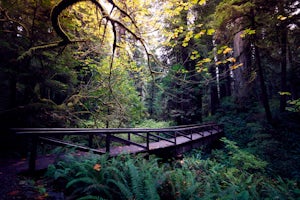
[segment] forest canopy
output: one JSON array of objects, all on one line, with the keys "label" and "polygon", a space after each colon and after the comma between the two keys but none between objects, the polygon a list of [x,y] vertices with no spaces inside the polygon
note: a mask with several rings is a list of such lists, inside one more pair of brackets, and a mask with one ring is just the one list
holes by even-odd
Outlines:
[{"label": "forest canopy", "polygon": [[42,0],[10,1],[2,0],[0,6],[1,85],[2,91],[0,112],[3,125],[7,127],[21,126],[26,127],[113,127],[132,126],[147,118],[172,121],[176,124],[200,123],[204,118],[215,114],[223,98],[232,97],[240,110],[246,109],[250,102],[259,102],[265,110],[265,119],[272,124],[274,112],[299,111],[299,21],[299,1],[243,1],[239,0],[227,1],[216,0],[204,1],[185,0],[149,1],[124,0],[120,1],[76,0],[64,0],[58,1]]}]

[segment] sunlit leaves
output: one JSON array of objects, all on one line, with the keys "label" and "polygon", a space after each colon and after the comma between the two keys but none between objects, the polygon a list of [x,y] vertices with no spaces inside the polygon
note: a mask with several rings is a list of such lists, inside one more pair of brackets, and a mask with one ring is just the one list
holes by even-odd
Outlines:
[{"label": "sunlit leaves", "polygon": [[220,47],[217,51],[217,54],[224,54],[225,55],[232,52],[233,49],[225,45],[225,46]]},{"label": "sunlit leaves", "polygon": [[282,21],[286,20],[288,17],[281,15],[280,15],[276,18]]},{"label": "sunlit leaves", "polygon": [[290,105],[285,109],[292,112],[300,112],[300,98],[295,100],[290,100],[286,102]]},{"label": "sunlit leaves", "polygon": [[232,57],[225,59],[229,62],[234,63],[236,62],[236,59],[233,57]]},{"label": "sunlit leaves", "polygon": [[[191,39],[199,40],[202,36],[207,35],[212,36],[215,32],[215,30],[211,28],[207,29],[208,28],[202,28],[203,24],[199,23],[199,24],[195,23],[195,13],[193,13],[193,9],[194,9],[207,3],[205,0],[192,0],[188,1],[174,0],[169,0],[164,5],[164,13],[165,17],[168,21],[174,28],[172,29],[165,29],[165,35],[168,39],[165,45],[172,47],[179,45],[183,47],[188,47]],[[186,22],[182,21],[182,16],[186,16]]]},{"label": "sunlit leaves", "polygon": [[254,30],[249,28],[242,31],[244,32],[239,36],[242,38],[244,38],[248,35],[252,35],[256,33],[256,30]]},{"label": "sunlit leaves", "polygon": [[279,93],[279,95],[284,96],[282,95],[290,96],[292,94],[289,92],[285,91],[281,91],[277,93]]},{"label": "sunlit leaves", "polygon": [[207,30],[202,30],[193,36],[195,37],[193,38],[197,39],[201,38],[201,36],[205,35],[206,31]]},{"label": "sunlit leaves", "polygon": [[184,28],[183,27],[183,26],[178,27],[180,28],[174,29],[172,36],[171,34],[171,39],[173,39],[178,38],[181,33],[183,33]]},{"label": "sunlit leaves", "polygon": [[203,65],[209,63],[212,61],[210,58],[205,58],[197,62],[196,67],[196,71],[199,73],[204,72],[208,72],[208,68]]},{"label": "sunlit leaves", "polygon": [[206,0],[191,0],[190,2],[194,5],[199,4],[200,5],[204,5],[206,2]]},{"label": "sunlit leaves", "polygon": [[243,66],[243,63],[239,63],[241,64],[236,64],[231,66],[230,69],[233,70],[237,69],[242,66]]},{"label": "sunlit leaves", "polygon": [[182,44],[183,48],[184,47],[188,46],[188,44],[190,40],[193,36],[193,31],[188,31]]},{"label": "sunlit leaves", "polygon": [[191,60],[195,60],[201,57],[200,56],[200,55],[198,51],[194,50],[192,53],[192,55],[190,57]]},{"label": "sunlit leaves", "polygon": [[215,32],[215,30],[213,29],[208,29],[207,31],[207,35],[213,35]]},{"label": "sunlit leaves", "polygon": [[233,49],[228,47],[226,47],[222,52],[223,54],[227,54],[231,52],[232,52]]}]

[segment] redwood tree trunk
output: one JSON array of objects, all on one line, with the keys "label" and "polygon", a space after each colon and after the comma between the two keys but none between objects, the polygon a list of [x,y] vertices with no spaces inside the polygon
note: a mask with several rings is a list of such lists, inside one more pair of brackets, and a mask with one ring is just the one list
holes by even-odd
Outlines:
[{"label": "redwood tree trunk", "polygon": [[[281,29],[281,37],[280,41],[281,45],[281,92],[287,92],[287,64],[286,60],[287,50],[287,29],[283,27]],[[280,112],[284,112],[286,107],[286,95],[281,95],[280,98]]]},{"label": "redwood tree trunk", "polygon": [[259,48],[255,45],[255,56],[256,62],[258,69],[258,74],[260,82],[261,92],[261,96],[263,104],[265,111],[266,117],[268,122],[271,123],[272,121],[272,117],[270,109],[269,103],[266,86],[265,83],[264,75],[263,70],[261,63],[260,56]]}]

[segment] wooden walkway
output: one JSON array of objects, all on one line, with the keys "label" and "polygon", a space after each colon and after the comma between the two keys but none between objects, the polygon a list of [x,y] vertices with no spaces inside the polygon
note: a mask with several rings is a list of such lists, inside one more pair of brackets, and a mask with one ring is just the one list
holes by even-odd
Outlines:
[{"label": "wooden walkway", "polygon": [[[182,153],[205,144],[211,143],[223,136],[223,126],[213,123],[206,124],[201,124],[169,127],[167,128],[158,128],[154,129],[148,128],[111,128],[107,129],[87,128],[21,128],[11,129],[20,137],[30,138],[28,143],[30,147],[29,170],[34,171],[36,167],[37,149],[38,144],[50,143],[50,144],[69,147],[82,151],[91,151],[95,153],[102,154],[108,153],[111,156],[115,156],[124,153],[131,153],[135,154],[144,152],[158,154],[165,153],[169,155]],[[87,136],[88,144],[87,146],[71,143],[60,139],[67,135],[78,135]],[[99,148],[93,148],[94,139],[105,141],[105,147]]]},{"label": "wooden walkway", "polygon": [[[114,156],[123,153],[132,153],[134,154],[144,152],[151,152],[159,149],[163,149],[183,145],[189,143],[191,143],[191,141],[197,141],[208,137],[212,135],[222,135],[216,130],[210,132],[207,131],[199,133],[194,133],[190,135],[193,139],[190,139],[184,136],[178,136],[176,139],[176,145],[174,145],[174,139],[172,138],[171,140],[172,142],[161,140],[157,142],[153,142],[149,144],[149,150],[148,150],[144,148],[133,145],[120,146],[112,148],[110,152],[110,155]],[[141,144],[144,145],[146,144]]]}]

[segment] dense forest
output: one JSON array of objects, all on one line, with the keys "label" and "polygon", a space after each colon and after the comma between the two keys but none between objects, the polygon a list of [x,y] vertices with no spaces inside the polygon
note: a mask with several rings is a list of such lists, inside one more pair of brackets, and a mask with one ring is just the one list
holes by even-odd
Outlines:
[{"label": "dense forest", "polygon": [[[213,121],[224,126],[226,137],[222,138],[223,147],[207,152],[197,148],[178,159],[163,160],[154,156],[149,157],[122,155],[111,159],[106,156],[90,155],[80,159],[69,156],[67,160],[50,166],[45,176],[46,182],[58,186],[53,190],[62,190],[68,199],[300,199],[300,193],[300,36],[300,0],[153,0],[0,0],[0,94],[1,156],[24,154],[25,142],[17,140],[9,130],[18,127],[43,127],[110,128],[133,127],[164,127],[176,125],[198,124]],[[40,189],[40,196],[47,200],[48,188],[33,187]]]}]

